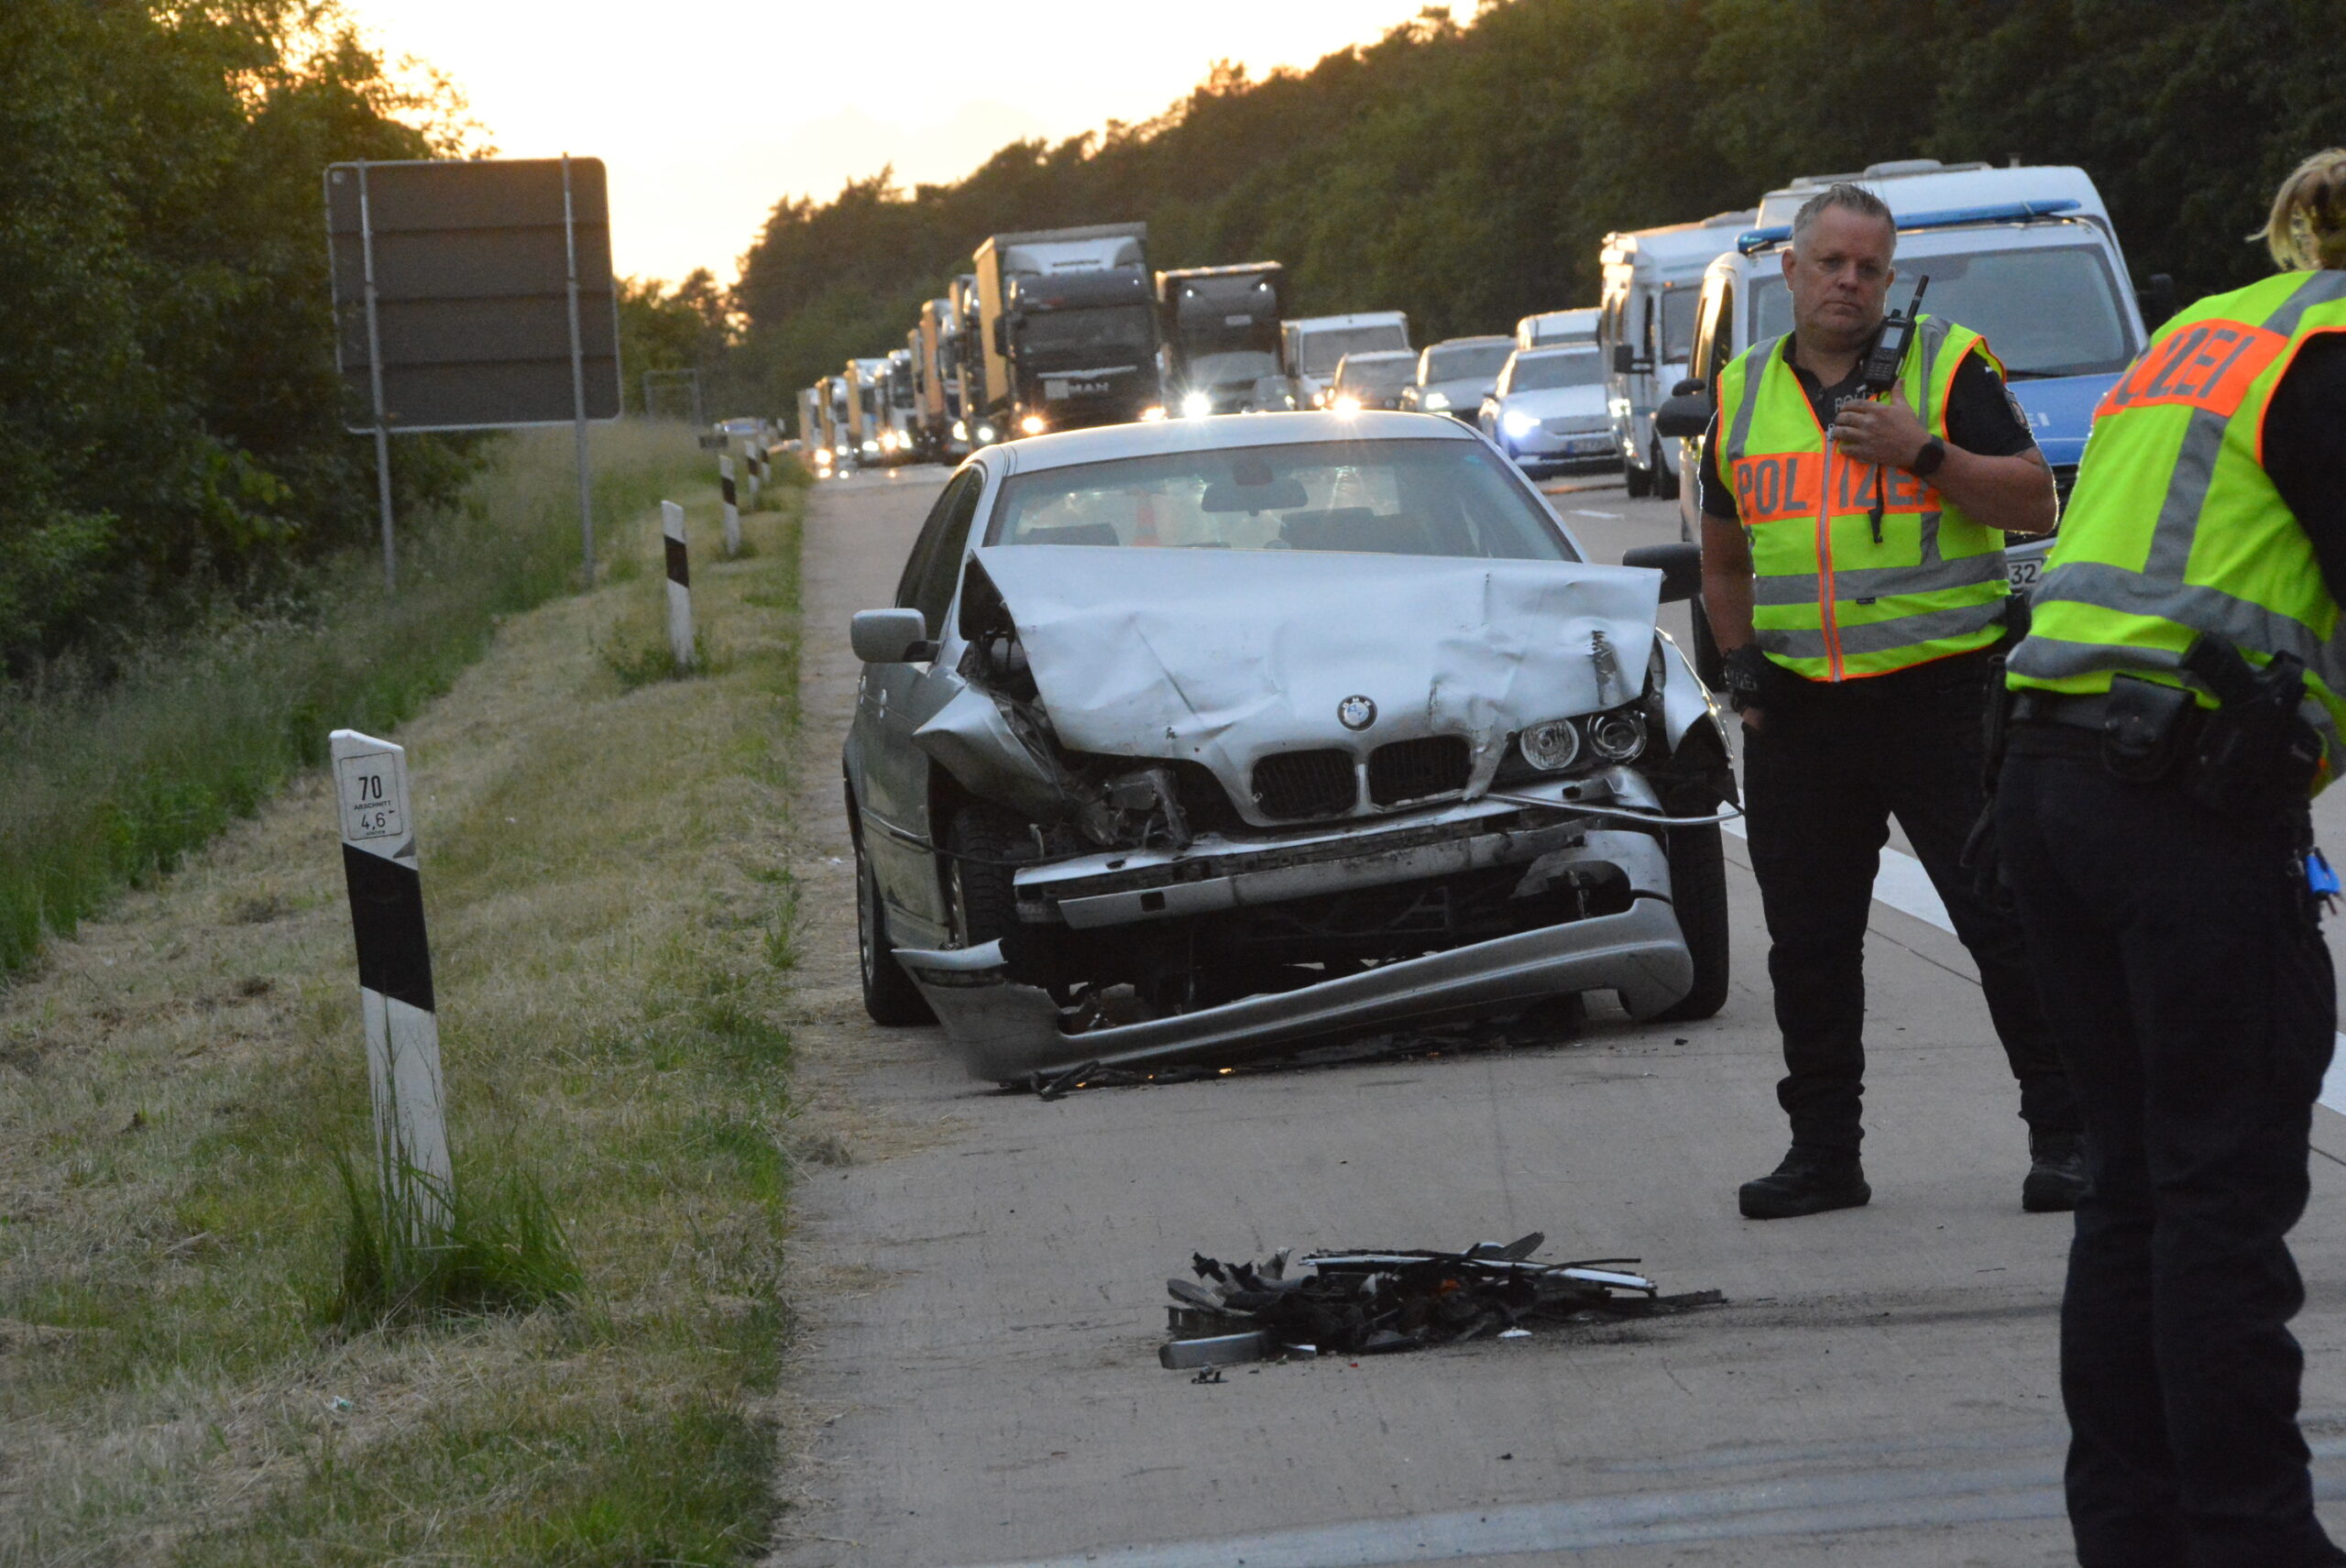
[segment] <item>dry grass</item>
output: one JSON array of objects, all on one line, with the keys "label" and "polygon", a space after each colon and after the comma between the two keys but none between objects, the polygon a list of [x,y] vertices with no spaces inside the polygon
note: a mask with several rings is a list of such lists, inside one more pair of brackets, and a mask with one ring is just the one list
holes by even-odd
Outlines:
[{"label": "dry grass", "polygon": [[365,1146],[365,1071],[328,783],[312,772],[160,886],[133,894],[0,999],[0,1561],[51,1563],[721,1563],[753,1554],[765,1539],[771,1442],[752,1403],[770,1381],[779,1343],[782,1208],[794,1164],[784,1016],[793,896],[783,850],[795,709],[796,499],[746,521],[756,554],[719,565],[713,494],[694,491],[695,593],[709,667],[689,679],[624,683],[611,654],[661,641],[655,531],[635,528],[610,585],[508,620],[485,659],[397,737],[410,748],[459,1183],[525,1174],[542,1184],[573,1244],[585,1284],[574,1307],[399,1332],[344,1332],[326,1321],[340,1269],[335,1156]]}]

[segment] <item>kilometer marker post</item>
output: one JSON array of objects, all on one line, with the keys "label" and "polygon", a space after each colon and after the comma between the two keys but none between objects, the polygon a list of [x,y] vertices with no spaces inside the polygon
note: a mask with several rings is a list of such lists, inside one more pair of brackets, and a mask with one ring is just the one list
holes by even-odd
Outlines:
[{"label": "kilometer marker post", "polygon": [[329,737],[340,813],[342,856],[356,941],[374,1112],[378,1180],[387,1227],[415,1245],[433,1245],[449,1234],[454,1173],[446,1138],[436,1014],[404,751],[399,745],[343,729]]},{"label": "kilometer marker post", "polygon": [[688,673],[694,662],[694,630],[690,595],[688,553],[685,530],[685,510],[679,503],[662,501],[669,638],[678,673]]},{"label": "kilometer marker post", "polygon": [[719,458],[719,467],[725,551],[729,559],[738,554],[740,542],[740,513],[737,496],[734,460],[729,455]]},{"label": "kilometer marker post", "polygon": [[760,449],[761,437],[752,436],[744,445],[748,499],[751,511],[756,510],[763,476],[763,463]]}]

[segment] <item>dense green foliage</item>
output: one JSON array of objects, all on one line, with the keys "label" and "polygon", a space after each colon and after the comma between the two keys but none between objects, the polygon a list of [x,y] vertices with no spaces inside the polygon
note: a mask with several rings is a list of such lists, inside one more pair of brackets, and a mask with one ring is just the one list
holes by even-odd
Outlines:
[{"label": "dense green foliage", "polygon": [[[0,8],[0,667],[21,674],[71,644],[174,618],[218,587],[252,590],[286,567],[369,534],[375,523],[371,447],[345,433],[333,350],[319,181],[326,162],[347,158],[420,158],[450,148],[444,97],[399,89],[321,0],[11,0]],[[401,500],[448,495],[464,467],[450,444],[401,443]]]},{"label": "dense green foliage", "polygon": [[2189,5],[2098,0],[1487,0],[1470,26],[1435,11],[1371,44],[1257,82],[1224,70],[1157,119],[1057,144],[1014,143],[960,182],[900,191],[885,173],[850,185],[831,203],[783,202],[750,254],[737,298],[751,324],[737,369],[772,407],[853,356],[900,345],[921,301],[937,295],[988,232],[1145,218],[1157,266],[1285,260],[1303,313],[1400,307],[1421,342],[1466,331],[1504,331],[1527,312],[1594,302],[1601,236],[1746,205],[1791,177],[1916,156],[2083,165],[2105,192],[2137,278],[2172,272],[2185,301],[2266,271],[2261,249],[2245,245],[2281,176],[2308,151],[2346,140],[2346,31],[2322,0],[2213,0]]}]

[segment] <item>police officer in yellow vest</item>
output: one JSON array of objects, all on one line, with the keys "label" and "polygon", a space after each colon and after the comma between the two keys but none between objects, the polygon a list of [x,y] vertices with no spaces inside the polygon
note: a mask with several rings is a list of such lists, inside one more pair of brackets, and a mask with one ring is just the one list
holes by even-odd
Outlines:
[{"label": "police officer in yellow vest", "polygon": [[2319,896],[2336,885],[2311,844],[2308,798],[2346,763],[2346,148],[2309,159],[2281,189],[2264,236],[2284,272],[2192,306],[2166,324],[2100,405],[2029,635],[2011,654],[2012,722],[1996,807],[2004,877],[2016,895],[2086,1122],[2090,1187],[2078,1206],[2062,1321],[2062,1384],[2073,1435],[2066,1478],[2075,1540],[2085,1568],[2346,1563],[2316,1519],[2297,1413],[2302,1355],[2286,1326],[2305,1294],[2285,1239],[2307,1203],[2309,1125],[2337,1027],[2330,959],[2317,927]]},{"label": "police officer in yellow vest", "polygon": [[1862,955],[1879,855],[1894,815],[1978,963],[1990,1015],[2018,1083],[2032,1158],[2020,1194],[2028,1210],[2068,1210],[2084,1185],[2077,1110],[2041,1007],[2017,923],[1977,894],[1957,862],[1986,799],[1980,729],[2009,596],[2002,535],[2049,532],[2056,508],[2052,478],[1983,339],[1961,326],[1924,314],[1897,386],[1883,399],[1865,395],[1859,367],[1882,330],[1897,231],[1888,207],[1863,187],[1836,183],[1801,207],[1783,261],[1795,331],[1753,345],[1721,372],[1703,467],[1705,609],[1727,664],[1728,695],[1742,715],[1749,845],[1770,938],[1770,969],[1787,1068],[1778,1097],[1791,1122],[1791,1149],[1777,1170],[1741,1187],[1740,1212],[1760,1220],[1863,1205],[1871,1196],[1859,1159],[1865,1003]]}]

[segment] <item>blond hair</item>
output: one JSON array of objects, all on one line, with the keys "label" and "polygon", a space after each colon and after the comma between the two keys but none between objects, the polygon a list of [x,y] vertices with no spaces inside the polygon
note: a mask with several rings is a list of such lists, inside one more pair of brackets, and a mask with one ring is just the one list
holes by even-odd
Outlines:
[{"label": "blond hair", "polygon": [[2346,148],[2332,148],[2308,156],[2279,186],[2265,228],[2249,238],[2264,240],[2275,263],[2285,270],[2346,269]]}]

